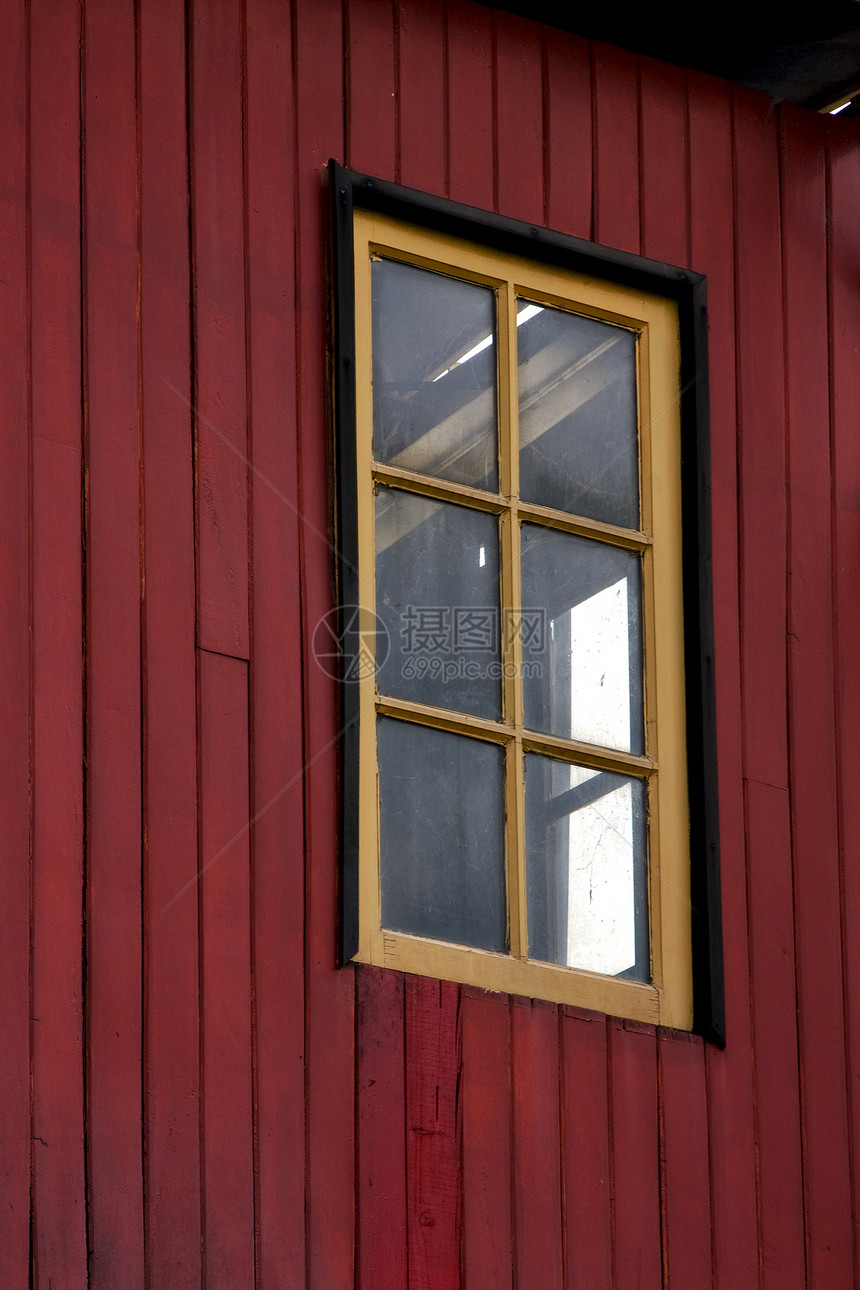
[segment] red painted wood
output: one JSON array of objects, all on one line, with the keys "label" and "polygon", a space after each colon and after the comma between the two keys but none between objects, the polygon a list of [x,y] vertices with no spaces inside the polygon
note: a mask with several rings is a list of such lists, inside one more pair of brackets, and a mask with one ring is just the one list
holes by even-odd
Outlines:
[{"label": "red painted wood", "polygon": [[0,1014],[3,1018],[3,1042],[0,1051],[0,1200],[4,1238],[0,1244],[0,1283],[12,1290],[25,1290],[29,1283],[30,1153],[30,984],[29,980],[30,832],[30,612],[29,527],[30,519],[27,284],[26,170],[27,32],[24,5],[12,5],[4,15],[4,41],[0,49],[0,115],[7,124],[4,162],[6,185],[0,199],[0,278],[4,282],[5,322],[0,331],[0,421],[6,429],[0,437],[0,655],[4,663],[0,671],[0,817],[4,822],[4,851],[14,862],[0,866]]},{"label": "red painted wood", "polygon": [[635,252],[639,251],[639,186],[638,61],[635,55],[595,42],[592,47],[592,74],[594,126],[594,239],[605,245]]},{"label": "red painted wood", "polygon": [[408,975],[405,979],[406,1026],[405,1037],[406,1086],[408,1290],[460,1290],[460,1233],[461,1211],[459,1078],[461,1057],[457,985]]},{"label": "red painted wood", "polygon": [[735,144],[737,233],[738,367],[742,543],[741,610],[744,686],[745,776],[779,787],[787,787],[787,765],[785,631],[785,556],[786,514],[784,370],[782,348],[780,251],[772,230],[778,217],[778,160],[775,122],[760,95],[735,92]]},{"label": "red painted wood", "polygon": [[590,46],[583,38],[546,28],[544,32],[544,88],[546,189],[545,196],[546,221],[549,227],[589,240],[592,236],[592,106]]},{"label": "red painted wood", "polygon": [[207,650],[248,659],[248,497],[246,379],[243,356],[245,335],[242,122],[242,27],[240,9],[214,0],[195,0],[191,28],[191,154],[196,372],[194,395],[196,422],[198,580],[198,643]]},{"label": "red painted wood", "polygon": [[610,1286],[612,1282],[612,1207],[607,1056],[607,1021],[601,1014],[566,1007],[561,1014],[562,1105],[562,1155],[566,1266],[565,1285],[573,1290],[581,1286]]},{"label": "red painted wood", "polygon": [[[661,1032],[658,1047],[658,1102],[660,1122],[661,1188],[664,1275],[668,1283],[696,1290],[711,1286],[712,1280],[707,1090],[703,1044],[679,1033]],[[640,63],[641,226],[642,252],[651,258],[677,264],[688,264],[690,255],[687,99],[684,72],[643,58]]]},{"label": "red painted wood", "polygon": [[307,1162],[306,1193],[308,1290],[353,1290],[354,1275],[354,972],[337,970],[337,768],[339,753],[335,686],[313,661],[310,644],[314,625],[332,608],[332,552],[322,536],[329,531],[331,508],[328,479],[329,418],[320,393],[327,388],[327,295],[322,266],[325,262],[327,217],[324,166],[329,158],[344,155],[342,102],[333,88],[333,69],[342,66],[341,5],[334,0],[324,0],[296,9],[296,113],[300,146],[296,170],[298,226],[296,306],[301,325],[297,337],[297,409],[300,462],[300,509],[305,522],[300,529],[303,622],[306,945],[306,1064]]},{"label": "red painted wood", "polygon": [[[860,332],[860,301],[856,287],[857,239],[856,213],[860,199],[857,123],[836,120],[828,123],[829,270],[831,406],[834,522],[833,569],[836,639],[837,742],[841,873],[843,904],[843,947],[849,1087],[849,1124],[854,1212],[859,1204],[857,1170],[860,1153],[860,1028],[857,1017],[857,1002],[860,998],[860,940],[855,933],[860,917],[860,870],[857,863],[857,839],[860,835],[860,804],[856,790],[860,763],[855,735],[860,719],[860,680],[855,660],[860,618],[856,589],[860,572],[860,516],[856,504],[860,479],[857,451],[856,411],[860,400],[860,369],[857,362],[857,337]],[[854,1243],[855,1284],[860,1266],[860,1253],[855,1222]]]},{"label": "red painted wood", "polygon": [[463,1221],[462,1240],[463,1284],[466,1290],[478,1290],[490,1286],[505,1290],[513,1284],[511,1189],[512,1164],[510,1128],[511,1106],[509,1032],[509,1005],[507,997],[463,986],[461,994],[462,1050],[462,1159]]},{"label": "red painted wood", "polygon": [[747,830],[749,853],[755,860],[749,880],[751,910],[751,955],[756,1053],[756,1118],[760,1176],[761,1248],[764,1286],[799,1287],[806,1285],[796,1021],[790,884],[782,870],[791,848],[786,791],[749,780],[747,784]]},{"label": "red painted wood", "polygon": [[254,1284],[254,1223],[251,1046],[249,815],[247,768],[248,728],[248,672],[245,662],[199,650],[200,737],[201,875],[198,883],[201,930],[201,1044],[204,1273],[207,1290],[251,1290]]},{"label": "red painted wood", "polygon": [[[614,1197],[613,1226],[614,1274],[618,1290],[643,1284],[660,1284],[661,1274],[657,1061],[654,1028],[612,1021],[608,1029],[610,1124]],[[592,70],[594,126],[594,233],[599,242],[626,250],[640,250],[639,145],[639,70],[637,57],[596,43],[592,49]]]},{"label": "red painted wood", "polygon": [[[361,968],[358,973],[356,1032],[356,1232],[358,1285],[369,1289],[383,1282],[395,1289],[409,1285],[407,1254],[407,1134],[404,982],[401,975]],[[367,29],[368,6],[363,3],[349,9],[349,85],[355,86],[357,78],[367,79],[367,68],[376,56],[369,35],[379,42],[380,60],[372,75],[373,93],[367,85],[354,96],[349,128],[350,156],[358,139],[364,147],[373,147],[373,171],[425,188],[444,189],[444,118],[442,110],[442,31],[437,16],[416,5],[384,3]],[[435,92],[439,100],[435,113],[425,99]],[[400,169],[400,156],[405,154],[406,174]],[[420,140],[427,138],[426,152]]]},{"label": "red painted wood", "polygon": [[661,1220],[660,1203],[656,1034],[654,1028],[640,1023],[611,1021],[608,1029],[610,1053],[610,1105],[614,1202],[613,1222],[615,1281],[618,1290],[637,1290],[643,1286],[661,1286],[662,1280]]},{"label": "red painted wood", "polygon": [[[397,92],[394,33],[394,0],[348,0],[345,6],[346,102],[346,163],[355,170],[394,179],[393,163],[396,150],[395,102]],[[331,64],[326,73],[331,76]]]},{"label": "red painted wood", "polygon": [[468,0],[457,0],[449,5],[448,16],[447,64],[448,72],[447,126],[448,142],[448,194],[451,198],[489,210],[494,206],[494,136],[492,60],[493,42],[492,15],[486,7]]},{"label": "red painted wood", "polygon": [[87,246],[85,280],[87,511],[87,998],[87,1129],[92,1286],[142,1288],[144,1283],[142,1178],[141,998],[140,607],[141,582],[137,298],[137,171],[135,97],[135,32],[132,12],[95,0],[87,5],[84,32],[84,232]]},{"label": "red painted wood", "polygon": [[688,244],[687,125],[685,75],[682,69],[644,58],[640,62],[640,123],[642,252],[650,258],[676,264],[687,264],[689,257]]},{"label": "red painted wood", "polygon": [[82,1290],[87,1284],[87,1247],[85,1198],[82,980],[83,970],[83,764],[81,516],[80,84],[78,12],[36,2],[30,6],[30,109],[33,542],[33,830],[32,1021],[33,1280],[36,1285]]},{"label": "red painted wood", "polygon": [[358,970],[357,987],[357,1208],[358,1290],[371,1290],[382,1283],[394,1290],[407,1290],[407,1194],[404,1023],[404,979],[399,973],[363,966]]},{"label": "red painted wood", "polygon": [[304,963],[304,880],[301,687],[296,683],[296,663],[300,659],[298,474],[296,454],[294,301],[295,297],[293,170],[294,159],[290,16],[286,8],[254,1],[246,9],[247,71],[246,107],[247,225],[247,276],[253,516],[252,655],[252,724],[253,878],[258,1279],[262,1285],[286,1285],[305,1264]]},{"label": "red painted wood", "polygon": [[399,182],[424,191],[445,195],[446,116],[445,111],[445,0],[397,0],[397,96],[398,106],[397,131],[397,174]]},{"label": "red painted wood", "polygon": [[542,223],[544,214],[543,171],[543,110],[541,44],[540,28],[529,20],[498,11],[494,19],[496,167],[496,207],[502,213],[523,220]]},{"label": "red painted wood", "polygon": [[832,620],[831,468],[829,423],[825,160],[825,120],[788,106],[782,110],[781,149],[782,234],[785,283],[789,493],[789,719],[800,1055],[808,1273],[810,1287],[850,1287],[853,1283],[849,1150],[845,1129],[847,1114],[840,907]]},{"label": "red painted wood", "polygon": [[703,1044],[699,1037],[671,1031],[660,1031],[658,1041],[662,1116],[661,1133],[663,1156],[662,1195],[666,1284],[688,1290],[711,1290],[713,1283],[709,1171],[708,1116]]},{"label": "red painted wood", "polygon": [[797,1287],[805,1282],[803,1239],[801,1153],[797,1075],[797,1042],[792,885],[786,716],[786,573],[785,413],[782,341],[782,284],[779,248],[772,231],[778,216],[777,133],[767,105],[759,96],[737,91],[735,98],[738,348],[742,560],[741,565],[741,609],[748,874],[751,935],[750,969],[755,1043],[757,1141],[759,1149],[761,1244],[765,1286]]},{"label": "red painted wood", "polygon": [[199,1065],[197,718],[196,708],[193,423],[190,407],[190,351],[187,146],[184,119],[186,81],[185,30],[181,15],[160,0],[143,0],[140,8],[141,292],[141,386],[144,415],[143,436],[145,572],[144,617],[145,660],[143,789],[145,834],[144,927],[145,1233],[149,1284],[194,1290],[201,1282],[200,1106]]},{"label": "red painted wood", "polygon": [[562,1263],[558,1011],[556,1005],[513,999],[511,1006],[511,1078],[513,1101],[512,1125],[514,1192],[514,1240],[517,1290],[537,1290],[562,1284]]},{"label": "red painted wood", "polygon": [[689,90],[691,265],[708,276],[711,462],[714,585],[715,661],[719,708],[718,737],[724,959],[728,1038],[726,1050],[706,1047],[714,1262],[719,1290],[732,1290],[757,1275],[758,1257],[755,1139],[753,1113],[744,821],[738,601],[737,445],[736,441],[733,192],[730,86],[714,78],[690,75]]},{"label": "red painted wood", "polygon": [[[79,12],[32,5],[32,312],[33,329],[33,1285],[85,1286],[80,283],[84,264],[90,389],[90,1102],[94,1283],[141,1283],[140,1229],[146,1231],[148,1285],[200,1285],[197,901],[203,901],[206,1284],[353,1290],[356,1235],[359,1277],[403,1285],[852,1285],[847,1109],[857,1125],[856,131],[831,122],[829,306],[832,318],[833,570],[823,340],[824,208],[818,121],[786,110],[778,188],[775,120],[758,97],[738,96],[736,238],[726,86],[691,75],[689,186],[683,181],[679,75],[604,48],[595,50],[593,122],[581,45],[547,30],[521,62],[522,43],[502,35],[498,72],[500,205],[587,234],[588,144],[593,123],[598,149],[594,209],[601,239],[663,258],[686,257],[684,202],[690,192],[689,261],[709,274],[716,623],[729,1044],[725,1052],[611,1022],[608,1106],[603,1022],[516,1003],[515,1081],[510,1085],[509,1001],[465,990],[462,1001],[462,1062],[455,987],[411,983],[409,1009],[401,1014],[397,977],[364,976],[355,1036],[354,973],[335,969],[337,724],[334,688],[309,653],[312,626],[330,606],[324,162],[344,155],[341,4],[191,9],[199,393],[237,410],[232,422],[257,467],[311,522],[306,526],[259,475],[253,479],[252,665],[203,652],[201,857],[210,837],[277,798],[241,849],[238,900],[226,878],[234,848],[172,905],[197,868],[193,551],[183,15],[161,0],[140,0],[141,370],[146,564],[143,635],[136,624],[135,92],[126,13],[86,6],[86,217],[89,238],[82,261],[79,184]],[[442,7],[357,0],[349,8],[353,162],[488,207],[493,202],[490,9],[456,0]],[[201,640],[226,652],[247,654],[247,471],[203,447],[200,505]],[[13,1203],[25,1182],[27,872],[4,874],[4,1242],[0,1283],[26,1280],[26,1229]],[[12,855],[24,855],[28,788],[25,578],[0,587],[5,649],[0,694],[9,773],[1,789]],[[26,372],[20,136],[6,140],[11,183],[0,202],[8,265],[0,346],[7,423],[24,424],[21,375]],[[0,547],[10,563],[26,561],[26,444],[5,440]],[[143,1060],[130,1039],[142,994],[131,841],[144,835]],[[12,123],[22,120],[23,33],[7,23]],[[141,1211],[140,1073],[144,1072],[145,1213]],[[736,441],[734,296],[737,284],[740,438]],[[409,1203],[412,1274],[404,1276],[404,1218],[391,1215]],[[119,1035],[107,1025],[109,988],[124,1000]],[[370,1182],[385,1177],[390,1201],[379,1219]],[[833,747],[830,678],[835,675],[837,747]],[[539,29],[499,17],[499,33]],[[405,1128],[416,1172],[405,1182]],[[788,394],[788,454],[785,456],[783,390]],[[743,673],[738,650],[741,565]],[[516,1240],[511,1233],[511,1186],[516,1190]],[[836,588],[834,646],[828,578]]]}]

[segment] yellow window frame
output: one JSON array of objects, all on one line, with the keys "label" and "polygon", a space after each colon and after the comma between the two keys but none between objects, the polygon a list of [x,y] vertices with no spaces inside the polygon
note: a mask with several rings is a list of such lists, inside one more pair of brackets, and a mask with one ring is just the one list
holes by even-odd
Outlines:
[{"label": "yellow window frame", "polygon": [[[443,233],[403,223],[372,210],[354,210],[356,497],[360,604],[368,629],[375,623],[374,489],[384,484],[500,516],[503,609],[520,606],[519,525],[524,520],[605,542],[641,554],[643,574],[643,655],[646,742],[643,757],[529,731],[524,725],[520,641],[515,637],[504,656],[504,719],[498,722],[379,695],[373,668],[366,668],[360,683],[358,730],[358,935],[356,961],[597,1010],[613,1015],[685,1029],[693,1028],[689,831],[684,670],[679,316],[676,301],[624,285],[505,253]],[[493,742],[506,748],[506,875],[509,953],[488,952],[382,928],[376,731],[378,715],[387,715]],[[390,258],[490,287],[497,293],[499,492],[495,494],[373,461],[372,450],[371,264],[375,257]],[[523,756],[529,751],[642,778],[648,783],[648,897],[651,980],[648,984],[529,959],[526,915]],[[516,301],[519,297],[632,329],[636,337],[640,460],[640,529],[628,530],[522,501],[518,492]]]}]

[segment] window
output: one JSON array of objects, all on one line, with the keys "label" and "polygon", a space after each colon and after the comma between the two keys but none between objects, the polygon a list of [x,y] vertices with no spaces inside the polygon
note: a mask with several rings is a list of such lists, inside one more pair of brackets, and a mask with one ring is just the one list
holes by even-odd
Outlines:
[{"label": "window", "polygon": [[475,213],[437,203],[417,207],[410,194],[336,171],[337,197],[366,195],[347,212],[338,200],[338,443],[341,640],[344,650],[344,956],[393,968],[592,1008],[635,1019],[692,1029],[701,901],[714,887],[697,881],[691,846],[700,840],[702,811],[689,787],[701,754],[699,690],[691,722],[684,552],[686,538],[682,456],[682,303],[672,291],[654,290],[643,262],[619,256],[613,272],[564,238],[534,254],[534,234],[499,220],[483,230]]}]

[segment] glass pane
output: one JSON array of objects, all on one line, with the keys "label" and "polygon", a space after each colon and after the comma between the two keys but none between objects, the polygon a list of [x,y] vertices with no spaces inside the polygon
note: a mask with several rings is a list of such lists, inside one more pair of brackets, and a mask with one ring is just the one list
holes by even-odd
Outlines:
[{"label": "glass pane", "polygon": [[543,642],[530,645],[524,634],[523,661],[525,724],[532,729],[634,753],[644,753],[640,556],[604,543],[525,523],[522,527],[522,605],[542,607],[547,619]]},{"label": "glass pane", "polygon": [[373,452],[377,461],[477,487],[497,490],[495,298],[493,290],[394,261],[377,259],[372,264],[372,324],[374,413]]},{"label": "glass pane", "polygon": [[635,339],[633,333],[607,323],[520,301],[518,309],[518,366],[520,449],[520,490],[522,499],[628,528],[639,528],[638,446],[635,367]]},{"label": "glass pane", "polygon": [[378,718],[382,924],[387,929],[497,951],[508,949],[504,871],[504,750],[495,745],[443,731],[387,718]]},{"label": "glass pane", "polygon": [[590,971],[646,981],[650,979],[648,940],[646,834],[647,811],[645,782],[618,774],[568,764],[537,754],[525,755],[526,808],[526,863],[529,954],[532,958]]},{"label": "glass pane", "polygon": [[380,693],[495,719],[501,718],[501,676],[499,634],[499,573],[498,522],[496,516],[381,486],[376,497],[377,614],[388,634],[390,649],[376,679]]}]

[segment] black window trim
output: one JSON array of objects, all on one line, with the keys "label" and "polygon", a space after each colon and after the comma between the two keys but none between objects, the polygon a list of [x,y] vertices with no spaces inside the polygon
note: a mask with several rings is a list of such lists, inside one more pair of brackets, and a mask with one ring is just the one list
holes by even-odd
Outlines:
[{"label": "black window trim", "polygon": [[[690,826],[694,1031],[721,1046],[725,1045],[725,1013],[720,896],[710,472],[706,280],[703,275],[411,189],[347,169],[332,159],[328,165],[332,238],[331,242],[334,447],[336,584],[337,605],[358,603],[357,538],[358,515],[354,487],[345,486],[356,478],[355,419],[356,415],[353,214],[355,207],[384,214],[408,224],[473,241],[504,252],[618,283],[676,301],[679,310],[681,350],[681,440],[685,678]],[[341,743],[340,826],[340,957],[344,965],[354,957],[358,925],[358,686],[339,686]]]}]

